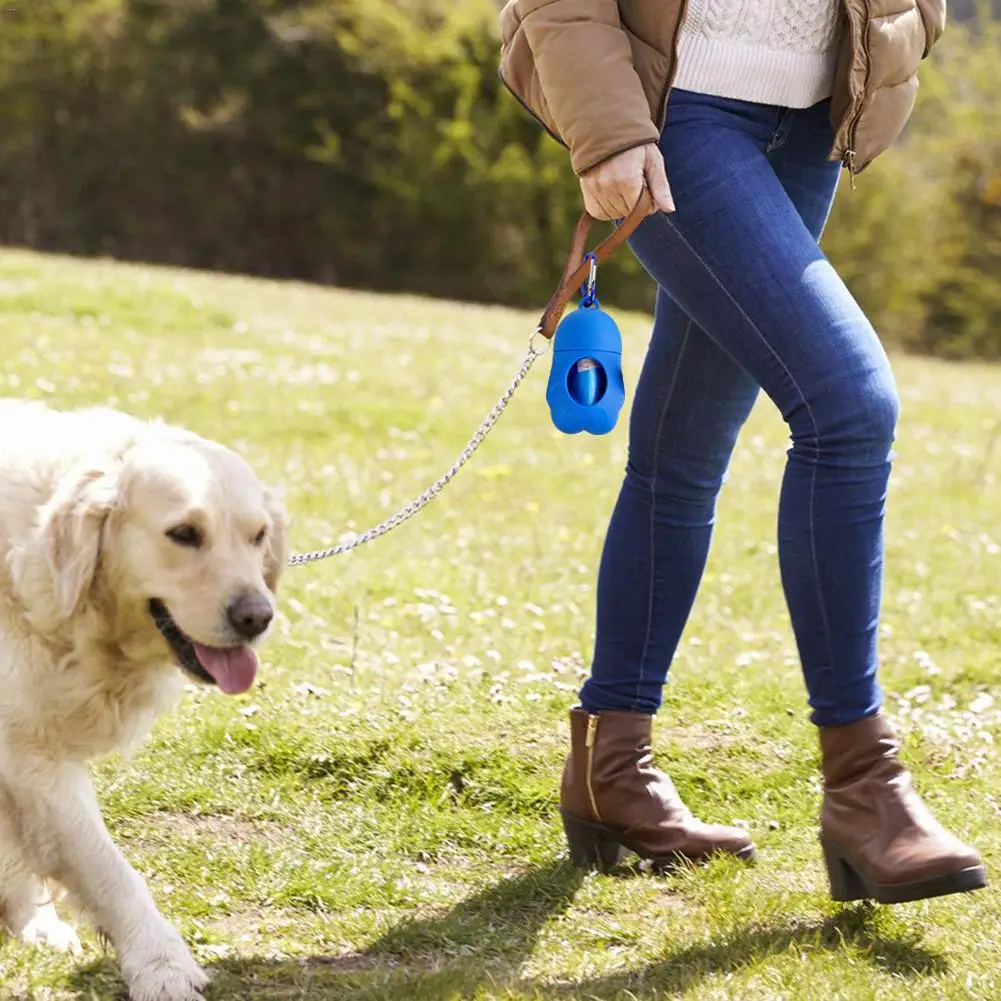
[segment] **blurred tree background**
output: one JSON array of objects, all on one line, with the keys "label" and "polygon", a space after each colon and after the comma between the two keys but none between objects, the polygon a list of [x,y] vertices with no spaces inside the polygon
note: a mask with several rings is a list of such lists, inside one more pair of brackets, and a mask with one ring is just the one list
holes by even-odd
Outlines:
[{"label": "blurred tree background", "polygon": [[[497,77],[498,0],[16,0],[0,6],[0,241],[33,248],[537,307],[546,301],[560,270],[580,198],[565,155],[504,91]],[[952,0],[948,33],[924,66],[918,109],[902,141],[841,193],[824,245],[888,342],[950,357],[1001,357],[1001,3]],[[652,304],[650,282],[627,253],[602,274],[605,301],[640,308]]]}]

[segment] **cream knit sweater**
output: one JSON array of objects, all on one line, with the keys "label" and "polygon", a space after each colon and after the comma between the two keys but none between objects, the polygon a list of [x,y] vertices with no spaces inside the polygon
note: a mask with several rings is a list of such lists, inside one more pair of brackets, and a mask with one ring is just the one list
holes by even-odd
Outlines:
[{"label": "cream knit sweater", "polygon": [[689,0],[687,12],[679,33],[677,70],[673,87],[705,94],[791,108],[804,108],[830,96],[841,23],[839,0]]}]

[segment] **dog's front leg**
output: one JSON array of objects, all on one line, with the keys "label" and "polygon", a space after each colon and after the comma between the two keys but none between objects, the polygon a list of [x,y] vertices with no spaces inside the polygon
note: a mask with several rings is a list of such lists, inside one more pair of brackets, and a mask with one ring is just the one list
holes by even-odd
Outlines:
[{"label": "dog's front leg", "polygon": [[62,884],[72,893],[114,945],[133,1001],[198,1001],[207,979],[178,933],[159,913],[143,879],[129,864],[107,833],[86,769],[81,765],[67,762],[23,763],[7,772],[32,778],[30,782],[9,787],[25,822],[25,844],[42,873]]}]

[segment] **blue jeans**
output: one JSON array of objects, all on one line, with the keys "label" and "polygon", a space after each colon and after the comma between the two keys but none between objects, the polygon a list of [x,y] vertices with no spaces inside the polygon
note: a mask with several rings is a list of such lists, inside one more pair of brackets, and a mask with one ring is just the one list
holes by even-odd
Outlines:
[{"label": "blue jeans", "polygon": [[833,200],[841,165],[827,159],[833,140],[826,101],[806,110],[792,110],[673,91],[662,145],[677,211],[647,219],[630,239],[633,251],[659,286],[654,329],[631,409],[628,470],[605,539],[597,590],[597,635],[591,674],[581,690],[581,706],[591,714],[609,709],[654,713],[698,589],[708,554],[717,501],[738,433],[762,388],[789,426],[791,441],[779,502],[778,547],[781,577],[815,723],[823,727],[850,723],[878,711],[882,698],[877,679],[877,640],[883,573],[883,521],[899,402],[891,369],[875,332],[817,244]]}]

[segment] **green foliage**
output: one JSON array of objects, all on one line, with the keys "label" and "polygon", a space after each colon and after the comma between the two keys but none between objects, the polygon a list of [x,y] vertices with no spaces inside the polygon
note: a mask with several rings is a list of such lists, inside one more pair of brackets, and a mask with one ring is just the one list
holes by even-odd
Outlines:
[{"label": "green foliage", "polygon": [[[4,123],[4,154],[0,163],[0,240],[26,246],[472,300],[501,301],[540,307],[552,290],[580,198],[564,152],[523,111],[497,80],[496,0],[34,0],[0,11],[0,116]],[[920,102],[906,137],[859,179],[857,192],[842,194],[824,245],[888,341],[948,355],[1001,355],[996,179],[1001,173],[1001,112],[996,97],[1001,28],[986,16],[952,26],[923,69]],[[652,304],[650,281],[631,257],[623,253],[603,274],[605,301],[642,308]]]}]

